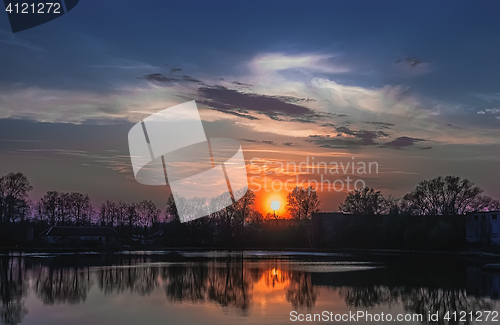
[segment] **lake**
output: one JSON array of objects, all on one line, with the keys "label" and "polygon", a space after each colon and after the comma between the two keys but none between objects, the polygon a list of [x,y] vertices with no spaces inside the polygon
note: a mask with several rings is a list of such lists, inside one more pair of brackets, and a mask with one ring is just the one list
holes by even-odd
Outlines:
[{"label": "lake", "polygon": [[[387,252],[383,254],[318,253],[246,251],[242,252],[124,252],[117,254],[82,253],[78,254],[25,254],[17,253],[0,255],[0,321],[4,324],[72,324],[121,324],[290,324],[311,318],[310,324],[336,323],[453,324],[465,323],[500,324],[500,316],[494,317],[499,310],[500,273],[486,272],[481,268],[484,263],[446,255],[405,255]],[[428,322],[429,313],[439,317]],[[354,314],[359,315],[358,319],[347,318]]]}]

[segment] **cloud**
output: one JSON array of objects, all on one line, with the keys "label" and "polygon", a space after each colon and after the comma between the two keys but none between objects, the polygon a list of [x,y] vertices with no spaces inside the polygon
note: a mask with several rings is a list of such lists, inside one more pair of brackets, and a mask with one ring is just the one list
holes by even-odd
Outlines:
[{"label": "cloud", "polygon": [[114,59],[113,62],[109,62],[102,64],[97,64],[91,65],[88,67],[95,68],[99,68],[120,69],[155,69],[159,68],[150,64],[143,62],[134,60],[120,59]]},{"label": "cloud", "polygon": [[433,65],[430,63],[418,58],[412,57],[406,57],[408,58],[400,59],[395,62],[397,70],[403,74],[407,76],[415,76],[427,74],[433,71]]},{"label": "cloud", "polygon": [[387,128],[391,126],[393,126],[396,124],[384,122],[372,121],[370,122],[365,122],[366,124],[379,125],[377,126],[387,127]]},{"label": "cloud", "polygon": [[307,123],[315,123],[315,121],[309,119],[303,118],[293,118],[288,121],[292,122]]},{"label": "cloud", "polygon": [[4,30],[0,30],[0,36],[2,36],[2,38],[0,38],[0,43],[2,43],[13,46],[18,47],[24,48],[31,51],[36,52],[43,53],[47,53],[47,52],[44,48],[34,44],[24,39],[17,34],[14,35],[13,33],[9,32],[5,32]]},{"label": "cloud", "polygon": [[163,74],[159,73],[154,73],[150,74],[147,74],[140,78],[142,79],[151,82],[169,83],[174,82],[187,82],[202,83],[201,81],[190,76],[186,75],[180,76],[182,77],[172,76],[167,76]]},{"label": "cloud", "polygon": [[212,110],[220,112],[227,114],[233,115],[239,117],[240,117],[251,120],[258,120],[260,119],[256,117],[249,114],[240,113],[238,110],[239,109],[229,110],[224,110],[220,109],[212,108]]},{"label": "cloud", "polygon": [[298,115],[313,114],[312,110],[304,106],[298,105],[293,103],[289,103],[279,98],[255,93],[245,93],[237,90],[229,89],[223,86],[215,86],[211,87],[203,87],[199,88],[198,92],[201,98],[204,99],[204,104],[222,111],[230,111],[235,109],[235,108],[267,114],[272,118],[279,114],[290,115]]},{"label": "cloud", "polygon": [[[404,137],[399,137],[392,141],[384,144],[384,148],[385,147],[396,149],[401,149],[405,147],[411,146],[416,143],[419,142],[427,141],[428,140],[402,136]],[[427,149],[431,149],[428,146]]]},{"label": "cloud", "polygon": [[499,102],[500,100],[500,93],[486,94],[476,93],[472,93],[474,96],[490,103],[497,102]]},{"label": "cloud", "polygon": [[478,111],[477,114],[480,115],[490,114],[495,115],[500,114],[500,109],[496,108],[492,108],[494,109],[486,109]]},{"label": "cloud", "polygon": [[358,139],[348,139],[340,137],[330,137],[330,135],[310,135],[308,139],[304,140],[307,142],[313,143],[317,145],[321,148],[344,149],[354,148],[358,148],[364,146],[363,141],[359,141]]},{"label": "cloud", "polygon": [[250,61],[250,67],[254,70],[259,73],[294,69],[297,70],[303,70],[311,72],[328,73],[330,74],[335,73],[345,73],[351,70],[346,66],[333,63],[332,60],[335,56],[322,54],[312,54],[290,55],[282,53],[266,53],[268,54],[263,54],[256,57]]},{"label": "cloud", "polygon": [[262,141],[253,139],[243,138],[245,139],[241,139],[244,141],[254,143],[262,143],[271,145],[275,145],[275,142],[271,140],[264,140]]},{"label": "cloud", "polygon": [[354,137],[360,140],[358,142],[357,144],[364,145],[373,145],[377,144],[374,140],[381,137],[385,137],[389,135],[388,134],[384,132],[380,131],[369,131],[365,130],[353,131],[346,127],[335,127],[336,131],[339,132],[339,135],[346,134]]}]

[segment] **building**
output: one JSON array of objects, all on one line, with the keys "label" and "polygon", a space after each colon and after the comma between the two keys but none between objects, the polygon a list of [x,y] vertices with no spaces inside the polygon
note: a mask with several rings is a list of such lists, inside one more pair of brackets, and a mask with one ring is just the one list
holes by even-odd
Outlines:
[{"label": "building", "polygon": [[319,248],[325,248],[333,246],[336,244],[337,239],[342,231],[342,227],[345,219],[351,217],[341,212],[316,212],[312,214],[311,223],[312,221],[313,246]]},{"label": "building", "polygon": [[368,215],[346,214],[339,212],[320,212],[312,214],[313,245],[318,248],[357,247],[364,248],[368,247],[391,248],[456,248],[465,244],[465,215],[457,215],[446,216],[440,215],[428,215],[424,216],[412,215]]},{"label": "building", "polygon": [[42,241],[47,244],[73,245],[88,244],[96,245],[97,244],[103,245],[117,243],[120,238],[120,234],[115,230],[109,227],[89,226],[53,226],[41,233],[39,235]]},{"label": "building", "polygon": [[466,217],[466,239],[467,243],[477,244],[496,245],[500,245],[500,219],[497,217],[500,215],[500,211],[492,211],[490,212],[476,212],[468,213]]}]

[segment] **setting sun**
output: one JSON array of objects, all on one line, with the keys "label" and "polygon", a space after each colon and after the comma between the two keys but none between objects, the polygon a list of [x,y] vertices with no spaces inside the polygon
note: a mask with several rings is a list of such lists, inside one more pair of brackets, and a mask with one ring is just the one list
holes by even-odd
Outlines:
[{"label": "setting sun", "polygon": [[274,215],[274,212],[278,218],[289,218],[288,214],[286,210],[286,202],[287,191],[282,192],[260,193],[262,195],[257,195],[256,202],[256,206],[261,213],[265,216],[269,213]]}]

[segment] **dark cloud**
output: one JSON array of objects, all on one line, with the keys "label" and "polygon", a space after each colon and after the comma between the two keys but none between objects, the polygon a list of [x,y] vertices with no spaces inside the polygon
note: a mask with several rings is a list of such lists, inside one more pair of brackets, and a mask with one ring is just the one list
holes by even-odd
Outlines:
[{"label": "dark cloud", "polygon": [[244,118],[251,120],[260,120],[256,117],[248,114],[241,113],[236,110],[221,110],[213,108],[211,109],[213,110],[228,114]]},{"label": "dark cloud", "polygon": [[384,132],[380,131],[372,131],[364,130],[354,131],[344,126],[340,127],[335,128],[337,132],[340,132],[338,136],[344,134],[350,135],[356,137],[358,140],[358,144],[363,145],[373,145],[377,144],[375,141],[375,139],[382,137],[388,136],[388,134]]},{"label": "dark cloud", "polygon": [[386,137],[390,135],[390,134],[387,133],[382,131],[378,131],[377,133],[379,137]]},{"label": "dark cloud", "polygon": [[279,117],[279,114],[275,112],[264,112],[263,114],[274,120],[279,121],[286,121],[283,118]]},{"label": "dark cloud", "polygon": [[144,75],[141,79],[153,82],[172,82],[178,80],[175,78],[168,77],[160,73],[154,73],[152,74]]},{"label": "dark cloud", "polygon": [[426,62],[421,59],[413,57],[407,57],[407,58],[395,61],[397,62],[395,63],[402,63],[406,64],[409,68],[414,69],[418,67],[424,63],[424,62]]},{"label": "dark cloud", "polygon": [[187,82],[202,83],[201,81],[187,75],[184,75],[180,77],[174,76],[167,76],[163,74],[159,73],[152,73],[154,74],[149,74],[139,78],[150,82],[171,83],[174,82]]},{"label": "dark cloud", "polygon": [[206,100],[205,104],[218,109],[219,110],[232,110],[236,108],[244,109],[249,111],[253,111],[265,114],[271,118],[275,119],[277,115],[282,115],[299,116],[313,113],[313,111],[306,107],[288,102],[276,97],[269,96],[253,93],[244,93],[237,90],[229,89],[222,86],[215,86],[211,87],[201,87],[198,91],[200,96]]},{"label": "dark cloud", "polygon": [[335,125],[331,123],[325,123],[320,125],[322,127],[335,127]]},{"label": "dark cloud", "polygon": [[254,143],[262,143],[266,144],[275,145],[275,142],[270,140],[263,140],[263,141],[252,139],[245,138],[241,140],[244,141]]},{"label": "dark cloud", "polygon": [[[244,83],[236,81],[233,81],[232,83],[238,86],[244,87],[248,88],[252,86],[251,84]],[[222,77],[221,80],[224,80]]]},{"label": "dark cloud", "polygon": [[315,123],[315,121],[313,120],[308,119],[304,118],[293,118],[288,121],[292,122],[309,123]]},{"label": "dark cloud", "polygon": [[247,139],[245,138],[241,140],[243,140],[243,141],[255,143],[259,143],[261,141],[253,139]]},{"label": "dark cloud", "polygon": [[283,145],[290,147],[296,146],[296,144],[291,142],[284,142]]},{"label": "dark cloud", "polygon": [[193,82],[197,83],[201,83],[201,81],[192,77],[187,75],[183,75],[182,78],[183,81]]},{"label": "dark cloud", "polygon": [[384,122],[372,121],[370,122],[366,122],[364,123],[369,124],[383,126],[387,127],[391,126],[393,126],[396,124]]},{"label": "dark cloud", "polygon": [[356,148],[363,146],[362,141],[354,139],[350,139],[335,137],[331,137],[328,135],[322,136],[324,135],[310,135],[306,141],[317,145],[322,148],[333,148],[337,149]]},{"label": "dark cloud", "polygon": [[405,137],[399,137],[392,141],[384,144],[384,148],[385,147],[396,149],[402,149],[405,147],[411,146],[416,143],[419,142],[427,141],[428,140],[409,137],[403,136]]},{"label": "dark cloud", "polygon": [[[406,57],[406,58],[395,61],[396,68],[405,75],[410,76],[420,75],[428,73],[432,71],[432,64],[423,60],[419,58],[413,57]],[[408,89],[401,94],[402,97],[407,97],[410,91],[409,87]]]},{"label": "dark cloud", "polygon": [[[388,136],[388,134],[384,132],[380,131],[360,130],[352,130],[345,126],[341,126],[339,127],[335,127],[335,129],[338,133],[335,138],[328,135],[310,135],[306,141],[317,144],[319,147],[330,148],[347,148],[367,146],[377,145],[376,140],[380,138]],[[345,135],[349,136],[351,137],[345,137]]]}]

